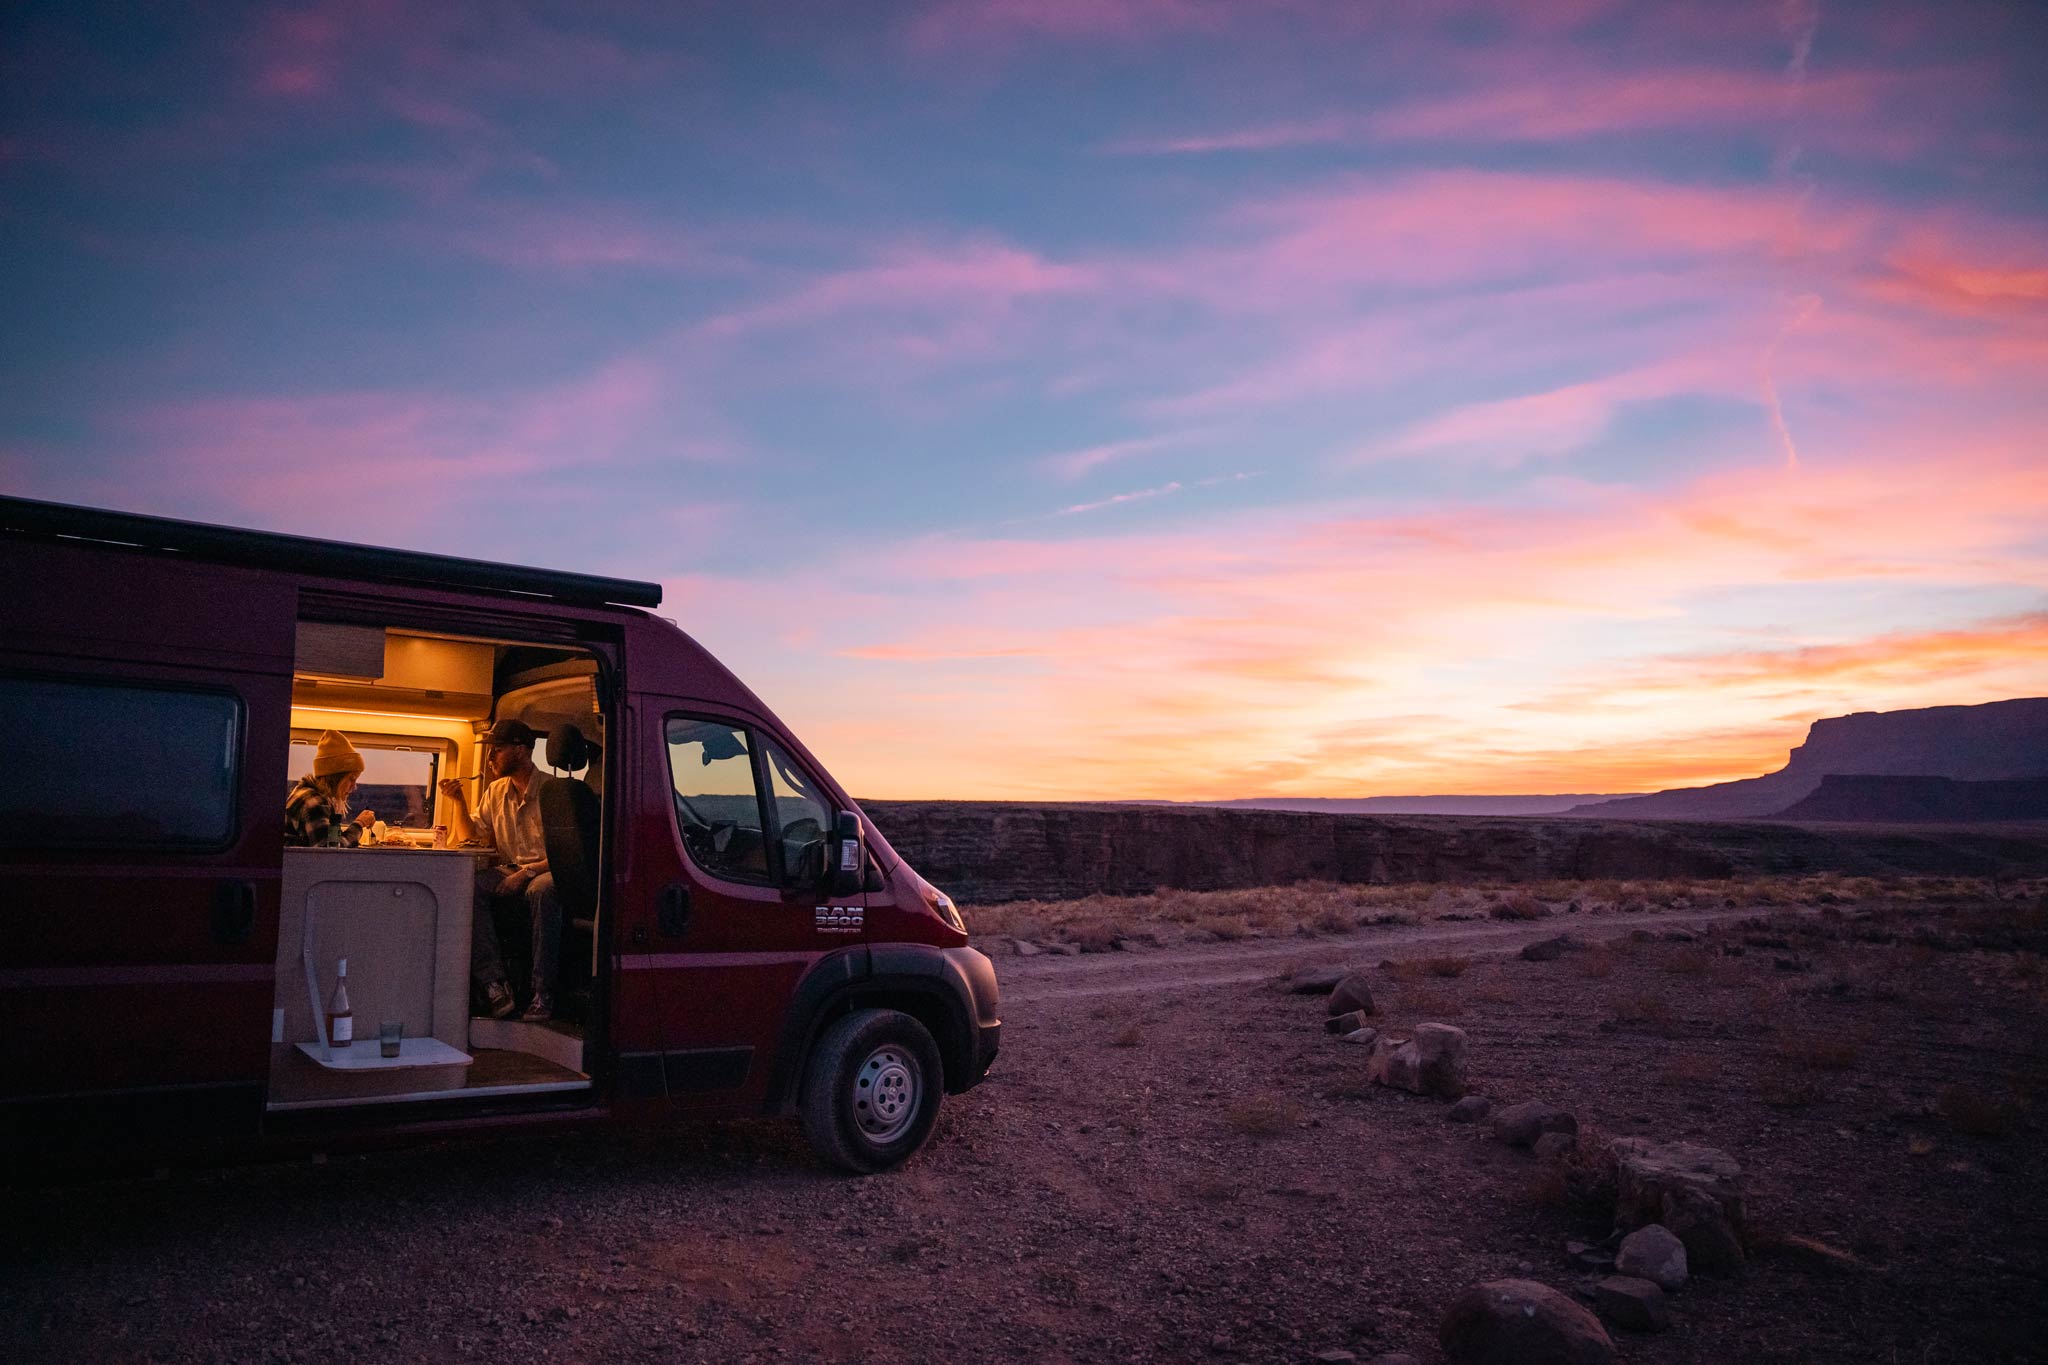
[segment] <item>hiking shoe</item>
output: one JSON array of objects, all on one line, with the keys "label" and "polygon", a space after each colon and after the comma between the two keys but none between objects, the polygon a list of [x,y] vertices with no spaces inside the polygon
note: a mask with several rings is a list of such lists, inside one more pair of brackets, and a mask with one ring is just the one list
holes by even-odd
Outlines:
[{"label": "hiking shoe", "polygon": [[521,1022],[534,1023],[544,1022],[552,1019],[553,1011],[551,998],[545,991],[536,993],[521,1017]]},{"label": "hiking shoe", "polygon": [[508,984],[503,981],[495,981],[486,986],[485,996],[487,1010],[491,1018],[502,1019],[509,1018],[517,1009],[517,1002]]}]

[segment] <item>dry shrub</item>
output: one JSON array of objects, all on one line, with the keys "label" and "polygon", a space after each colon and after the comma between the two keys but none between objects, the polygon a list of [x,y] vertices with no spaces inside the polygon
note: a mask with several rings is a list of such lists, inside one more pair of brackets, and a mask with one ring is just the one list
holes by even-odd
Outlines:
[{"label": "dry shrub", "polygon": [[1704,949],[1693,945],[1684,945],[1666,953],[1660,965],[1664,971],[1675,975],[1697,977],[1707,975],[1717,960],[1715,956]]},{"label": "dry shrub", "polygon": [[1243,940],[1252,936],[1252,928],[1244,916],[1208,916],[1194,922],[1193,928],[1197,931],[1208,934],[1221,941],[1232,942]]},{"label": "dry shrub", "polygon": [[1225,1125],[1234,1132],[1257,1137],[1277,1137],[1295,1130],[1302,1117],[1301,1110],[1297,1105],[1275,1096],[1251,1096],[1234,1101],[1225,1112]]},{"label": "dry shrub", "polygon": [[1942,1090],[1937,1101],[1937,1109],[1956,1131],[1969,1136],[1996,1139],[2010,1135],[2016,1121],[2012,1107],[1967,1084],[1952,1084]]},{"label": "dry shrub", "polygon": [[1064,926],[1062,932],[1065,939],[1080,946],[1084,952],[1098,953],[1112,951],[1118,933],[1114,926],[1103,920],[1075,921]]},{"label": "dry shrub", "polygon": [[1239,1187],[1235,1182],[1216,1176],[1207,1176],[1196,1179],[1189,1187],[1189,1193],[1205,1202],[1216,1203],[1232,1202],[1238,1197]]},{"label": "dry shrub", "polygon": [[1510,895],[1491,906],[1488,911],[1491,918],[1498,920],[1531,921],[1549,917],[1550,909],[1533,895],[1524,892]]},{"label": "dry shrub", "polygon": [[1574,959],[1578,973],[1589,979],[1599,980],[1608,978],[1613,974],[1615,967],[1612,954],[1604,949],[1577,954]]},{"label": "dry shrub", "polygon": [[1575,1144],[1560,1159],[1541,1168],[1532,1179],[1527,1192],[1530,1202],[1590,1218],[1611,1218],[1618,1194],[1618,1168],[1608,1139],[1597,1130],[1589,1127],[1578,1132]]},{"label": "dry shrub", "polygon": [[1454,978],[1462,975],[1470,965],[1470,959],[1462,956],[1452,955],[1440,955],[1427,958],[1421,960],[1422,968],[1428,975],[1440,978]]},{"label": "dry shrub", "polygon": [[1331,1100],[1358,1100],[1368,1098],[1375,1092],[1371,1083],[1356,1076],[1347,1078],[1336,1080],[1319,1091],[1320,1098]]},{"label": "dry shrub", "polygon": [[1334,934],[1343,934],[1360,926],[1361,918],[1357,910],[1349,907],[1329,906],[1316,913],[1309,922],[1310,927],[1320,932]]},{"label": "dry shrub", "polygon": [[1463,1011],[1463,1003],[1449,992],[1425,987],[1402,991],[1400,1000],[1403,1010],[1420,1018],[1429,1018],[1460,1015]]},{"label": "dry shrub", "polygon": [[1518,998],[1518,994],[1510,983],[1503,979],[1496,978],[1479,984],[1472,988],[1470,994],[1475,1000],[1495,1004],[1511,1003]]},{"label": "dry shrub", "polygon": [[1143,1031],[1140,1023],[1132,1022],[1121,1030],[1110,1039],[1110,1045],[1119,1048],[1135,1048],[1143,1042]]}]

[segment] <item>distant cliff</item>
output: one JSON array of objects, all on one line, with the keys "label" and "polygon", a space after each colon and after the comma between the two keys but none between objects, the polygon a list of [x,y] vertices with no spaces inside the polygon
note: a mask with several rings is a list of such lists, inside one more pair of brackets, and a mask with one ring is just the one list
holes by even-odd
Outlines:
[{"label": "distant cliff", "polygon": [[1779,814],[1780,819],[1832,822],[1947,823],[2048,820],[2048,779],[1971,782],[1940,777],[1844,775],[1830,773],[1813,793]]},{"label": "distant cliff", "polygon": [[1398,817],[1121,805],[873,801],[861,803],[892,846],[924,876],[966,904],[1145,893],[1170,888],[1200,890],[1282,885],[1304,880],[1362,883],[1419,882],[1516,882],[1602,878],[1715,877],[1735,874],[1837,871],[1863,875],[1903,873],[1985,875],[2048,872],[2048,833],[1815,829],[1781,824],[1638,824],[1558,817]]},{"label": "distant cliff", "polygon": [[1814,721],[1805,743],[1792,750],[1786,767],[1757,778],[1618,799],[1573,808],[1571,815],[1629,819],[1739,819],[1777,816],[1813,794],[1827,775],[1935,777],[1974,782],[2048,778],[2048,698],[2028,698],[1977,705],[1861,713]]}]

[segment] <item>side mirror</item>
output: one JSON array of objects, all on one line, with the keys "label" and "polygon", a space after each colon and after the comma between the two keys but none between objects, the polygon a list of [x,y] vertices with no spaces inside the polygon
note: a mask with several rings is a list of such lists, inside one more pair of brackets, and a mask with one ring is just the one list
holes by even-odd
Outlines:
[{"label": "side mirror", "polygon": [[830,842],[831,862],[829,877],[829,894],[836,897],[858,894],[864,886],[866,869],[866,854],[860,817],[852,811],[841,811],[836,814],[833,837]]}]

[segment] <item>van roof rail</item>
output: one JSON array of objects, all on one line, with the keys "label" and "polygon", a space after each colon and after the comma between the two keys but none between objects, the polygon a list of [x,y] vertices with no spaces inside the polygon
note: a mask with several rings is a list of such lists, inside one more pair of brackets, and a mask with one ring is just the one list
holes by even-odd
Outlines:
[{"label": "van roof rail", "polygon": [[655,607],[662,602],[663,588],[655,583],[511,565],[438,554],[392,549],[68,505],[0,495],[0,532],[100,542],[186,556],[210,562],[250,567],[291,569],[309,573],[548,598],[571,604]]}]

